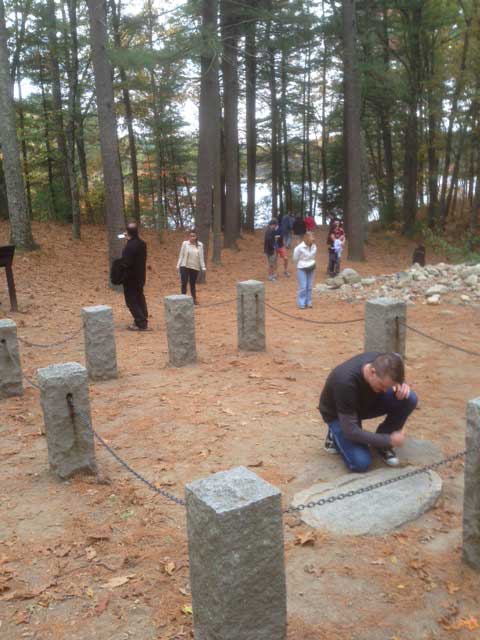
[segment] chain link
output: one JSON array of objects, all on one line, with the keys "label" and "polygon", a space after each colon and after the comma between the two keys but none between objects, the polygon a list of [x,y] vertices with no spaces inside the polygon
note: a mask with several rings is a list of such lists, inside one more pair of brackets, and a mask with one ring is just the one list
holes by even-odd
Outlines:
[{"label": "chain link", "polygon": [[236,302],[236,298],[232,298],[232,299],[225,300],[223,301],[215,302],[204,304],[199,305],[200,310],[207,308],[226,305]]},{"label": "chain link", "polygon": [[19,336],[17,336],[18,341],[26,346],[36,348],[47,349],[63,345],[69,342],[78,336],[83,330],[83,325],[71,335],[60,341],[55,342],[47,344],[43,344],[31,342]]},{"label": "chain link", "polygon": [[319,507],[359,495],[393,484],[402,480],[416,476],[441,467],[465,456],[468,451],[464,450],[455,454],[453,454],[443,459],[420,468],[407,472],[397,476],[346,492],[341,493],[304,504],[290,507],[283,512],[287,514],[299,512],[309,508]]},{"label": "chain link", "polygon": [[362,322],[365,318],[359,318],[348,320],[321,321],[303,317],[299,317],[285,312],[267,303],[264,305],[278,314],[282,315],[291,319],[305,322],[318,325],[331,325],[354,324],[352,323]]},{"label": "chain link", "polygon": [[157,494],[181,506],[185,506],[186,502],[182,499],[166,491],[159,488],[135,470],[117,454],[115,450],[109,446],[106,442],[94,429],[88,416],[75,407],[72,396],[68,394],[67,398],[67,402],[73,414],[74,415],[78,416],[82,423],[92,432],[94,436],[100,443],[120,465],[136,478],[142,482],[153,491]]},{"label": "chain link", "polygon": [[452,349],[477,357],[480,357],[480,353],[478,352],[468,350],[439,339],[435,337],[429,335],[422,331],[411,326],[404,322],[399,318],[397,318],[398,322],[405,327],[411,331],[420,335],[430,340]]}]

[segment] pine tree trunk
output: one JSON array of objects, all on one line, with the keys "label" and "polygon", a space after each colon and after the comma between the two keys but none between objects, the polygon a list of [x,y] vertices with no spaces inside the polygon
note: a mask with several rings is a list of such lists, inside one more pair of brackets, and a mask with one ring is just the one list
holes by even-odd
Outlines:
[{"label": "pine tree trunk", "polygon": [[364,261],[364,228],[362,194],[362,150],[359,89],[358,85],[356,53],[356,0],[343,0],[343,35],[344,57],[344,115],[346,166],[346,192],[345,196],[346,208],[346,217],[348,224],[348,256],[350,260]]},{"label": "pine tree trunk", "polygon": [[54,219],[57,219],[58,215],[58,211],[54,186],[54,178],[52,152],[50,141],[50,129],[49,118],[43,72],[43,66],[40,54],[38,52],[38,64],[42,102],[44,130],[44,137],[46,150],[48,179],[49,186],[51,214]]},{"label": "pine tree trunk", "polygon": [[108,44],[106,10],[104,0],[87,0],[90,22],[90,35],[97,102],[100,144],[105,188],[105,206],[108,240],[109,258],[111,262],[120,256],[123,245],[122,240],[117,238],[119,231],[123,229],[125,225],[122,191],[122,185],[116,124],[116,119],[112,80],[112,72],[107,53]]},{"label": "pine tree trunk", "polygon": [[11,242],[21,249],[30,250],[36,248],[33,240],[30,221],[28,214],[27,204],[22,172],[19,146],[17,137],[15,111],[13,97],[13,86],[10,73],[5,18],[5,9],[3,0],[0,1],[0,143],[2,148],[3,162],[10,220]]},{"label": "pine tree trunk", "polygon": [[[322,54],[322,83],[321,106],[321,163],[322,185],[322,212],[324,224],[327,220],[328,206],[328,186],[327,163],[327,155],[328,135],[327,126],[326,103],[327,73],[327,52],[326,37],[324,33],[323,39]],[[324,0],[322,0],[322,16],[325,16],[325,9]]]},{"label": "pine tree trunk", "polygon": [[[256,191],[257,137],[256,110],[257,70],[257,51],[256,34],[257,22],[253,19],[246,25],[245,54],[246,110],[246,140],[247,148],[246,152],[247,168],[247,199],[246,222],[245,226],[247,231],[254,232],[255,222]],[[254,0],[250,0],[249,6],[254,8]]]},{"label": "pine tree trunk", "polygon": [[272,0],[267,0],[267,8],[270,13],[267,23],[266,34],[266,40],[268,44],[268,72],[270,96],[271,128],[271,171],[272,193],[272,218],[278,218],[278,207],[279,191],[278,187],[279,183],[278,148],[277,138],[278,134],[278,106],[276,84],[275,51],[275,47],[271,38],[272,8]]},{"label": "pine tree trunk", "polygon": [[285,197],[285,211],[290,214],[293,212],[292,193],[290,172],[289,159],[289,145],[287,119],[287,65],[288,61],[285,49],[282,49],[281,66],[281,111],[283,138],[284,187]]},{"label": "pine tree trunk", "polygon": [[94,224],[94,213],[90,198],[89,180],[84,135],[84,118],[83,114],[79,114],[77,126],[75,130],[76,143],[79,166],[86,214],[86,219],[89,224]]},{"label": "pine tree trunk", "polygon": [[18,103],[17,111],[18,111],[21,136],[21,146],[26,193],[27,199],[27,209],[29,220],[33,218],[32,200],[31,191],[30,170],[26,139],[25,118],[22,101],[23,102],[20,71],[18,71],[16,75],[17,79]]}]

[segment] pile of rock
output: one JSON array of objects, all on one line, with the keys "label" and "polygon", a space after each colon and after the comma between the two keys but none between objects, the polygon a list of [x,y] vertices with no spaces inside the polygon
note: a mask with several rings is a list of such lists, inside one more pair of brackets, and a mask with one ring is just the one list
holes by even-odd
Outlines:
[{"label": "pile of rock", "polygon": [[343,270],[338,276],[328,279],[326,283],[317,285],[315,292],[321,294],[331,294],[349,301],[362,300],[379,297],[389,297],[402,300],[409,304],[422,303],[436,306],[442,302],[465,305],[480,306],[480,263],[475,265],[438,263],[440,264],[422,267],[416,263],[408,270],[388,275],[361,277],[354,269],[348,268]]}]

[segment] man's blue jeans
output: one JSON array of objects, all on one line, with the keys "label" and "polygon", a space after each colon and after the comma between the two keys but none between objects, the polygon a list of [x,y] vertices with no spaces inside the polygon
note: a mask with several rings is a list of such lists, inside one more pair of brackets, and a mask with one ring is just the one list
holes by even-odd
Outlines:
[{"label": "man's blue jeans", "polygon": [[299,308],[304,308],[312,303],[312,292],[314,277],[314,270],[306,271],[305,269],[297,268],[298,291],[297,296],[297,304]]},{"label": "man's blue jeans", "polygon": [[[407,419],[417,405],[417,395],[411,390],[409,397],[403,400],[398,400],[392,389],[387,392],[379,394],[375,404],[367,414],[359,416],[360,420],[378,417],[386,414],[385,420],[377,427],[377,433],[389,434],[402,429]],[[354,472],[363,472],[368,469],[372,461],[372,454],[369,446],[349,440],[344,436],[338,419],[328,423],[330,433],[338,450],[342,456],[348,468]]]}]

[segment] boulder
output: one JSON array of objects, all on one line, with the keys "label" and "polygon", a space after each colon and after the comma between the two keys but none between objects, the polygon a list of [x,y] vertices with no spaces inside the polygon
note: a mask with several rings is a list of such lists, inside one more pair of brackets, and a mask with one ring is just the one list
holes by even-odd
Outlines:
[{"label": "boulder", "polygon": [[428,305],[439,305],[440,303],[440,295],[432,295],[432,296],[427,298],[427,301],[426,301]]},{"label": "boulder", "polygon": [[372,276],[368,276],[370,277],[362,278],[361,280],[361,284],[365,286],[369,286],[375,284],[376,282],[376,278]]},{"label": "boulder", "polygon": [[449,288],[445,285],[439,284],[438,284],[431,286],[425,293],[426,297],[437,295],[441,295],[445,294],[449,292]]},{"label": "boulder", "polygon": [[354,284],[361,281],[361,278],[359,274],[355,270],[350,268],[345,268],[347,269],[343,269],[339,275],[339,277],[342,277],[344,282],[347,284]]},{"label": "boulder", "polygon": [[472,273],[465,279],[465,283],[466,285],[474,287],[477,286],[478,282],[478,275],[474,273]]},{"label": "boulder", "polygon": [[336,276],[327,280],[326,285],[331,289],[337,289],[341,287],[344,283],[344,278],[340,275]]}]

